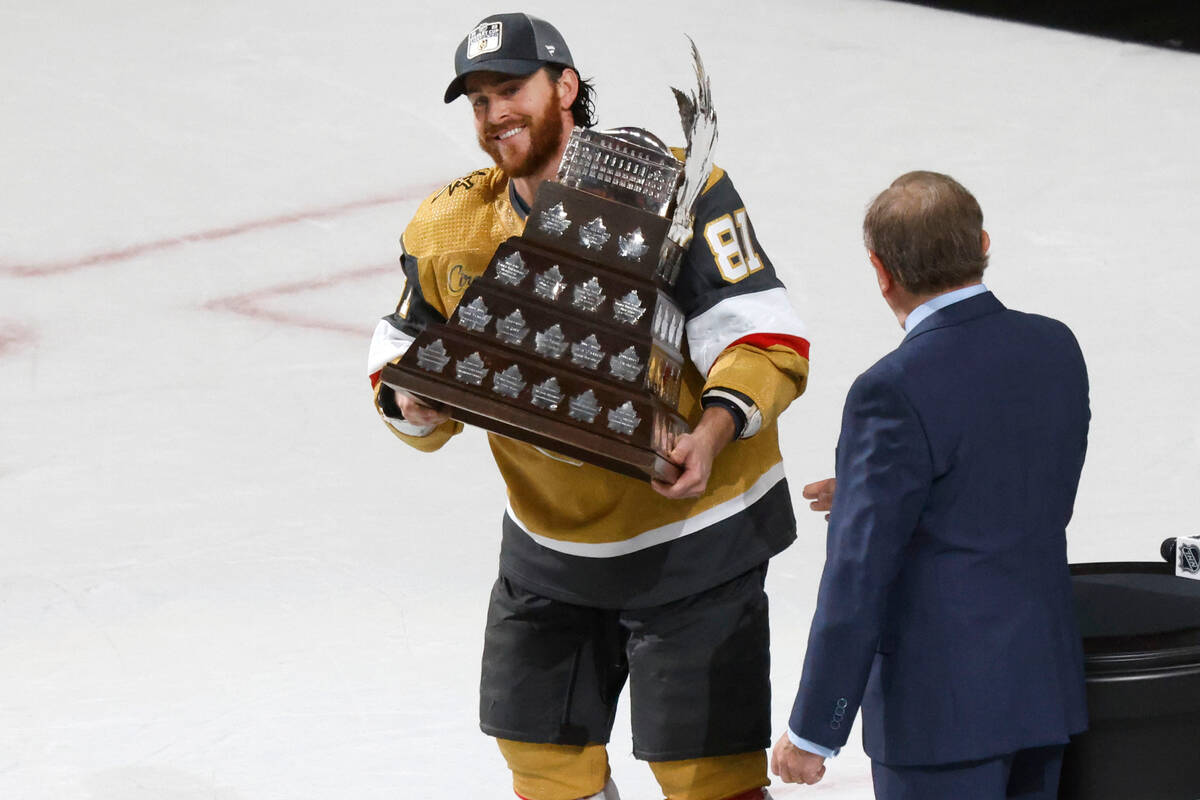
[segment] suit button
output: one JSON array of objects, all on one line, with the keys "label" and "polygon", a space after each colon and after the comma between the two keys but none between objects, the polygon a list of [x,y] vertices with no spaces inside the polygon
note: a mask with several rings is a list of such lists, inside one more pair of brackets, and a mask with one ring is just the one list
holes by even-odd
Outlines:
[{"label": "suit button", "polygon": [[831,728],[836,730],[840,728],[841,722],[837,720],[833,720],[830,724]]},{"label": "suit button", "polygon": [[837,702],[837,706],[839,709],[843,709],[847,707],[849,702],[844,698],[839,698]]}]

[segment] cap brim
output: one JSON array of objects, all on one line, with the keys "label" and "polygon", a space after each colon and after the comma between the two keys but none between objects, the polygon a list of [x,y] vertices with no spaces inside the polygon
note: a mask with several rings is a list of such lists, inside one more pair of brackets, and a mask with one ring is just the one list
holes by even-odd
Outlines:
[{"label": "cap brim", "polygon": [[481,62],[472,66],[454,79],[445,91],[444,102],[448,104],[466,92],[464,84],[467,75],[477,72],[492,72],[517,76],[525,76],[531,74],[548,62],[517,59],[497,59]]}]

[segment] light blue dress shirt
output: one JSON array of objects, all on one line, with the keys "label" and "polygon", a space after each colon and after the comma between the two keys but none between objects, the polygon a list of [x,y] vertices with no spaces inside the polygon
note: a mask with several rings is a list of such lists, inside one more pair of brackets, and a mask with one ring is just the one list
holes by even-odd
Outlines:
[{"label": "light blue dress shirt", "polygon": [[[907,334],[934,312],[953,304],[989,291],[986,286],[981,283],[944,293],[933,298],[914,309],[907,317],[904,324],[904,329]],[[838,754],[841,748],[831,749],[797,736],[789,727],[788,738],[798,748],[825,758],[830,758]]]},{"label": "light blue dress shirt", "polygon": [[904,329],[906,333],[911,331],[925,319],[936,311],[953,304],[988,291],[986,286],[981,283],[960,288],[937,296],[919,306],[910,313],[904,322]]}]

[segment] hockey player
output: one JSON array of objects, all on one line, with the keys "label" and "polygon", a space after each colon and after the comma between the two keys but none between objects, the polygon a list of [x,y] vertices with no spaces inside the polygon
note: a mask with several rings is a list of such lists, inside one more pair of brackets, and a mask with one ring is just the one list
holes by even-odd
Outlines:
[{"label": "hockey player", "polygon": [[[500,574],[492,592],[485,635],[480,702],[481,728],[497,739],[519,797],[535,800],[616,800],[605,751],[620,691],[629,679],[635,757],[646,760],[669,800],[760,800],[768,783],[765,748],[770,742],[769,631],[764,581],[768,559],[794,541],[794,519],[777,440],[776,418],[806,386],[808,341],[728,175],[715,168],[697,204],[694,235],[673,294],[687,316],[687,365],[679,409],[693,426],[670,456],[685,469],[673,485],[644,483],[528,444],[489,434],[491,449],[507,487],[509,505],[503,521]],[[378,411],[399,439],[421,451],[435,451],[463,428],[443,408],[432,408],[378,383],[381,367],[399,358],[425,324],[447,320],[472,279],[483,272],[498,244],[521,231],[541,180],[554,178],[572,126],[592,124],[592,87],[581,80],[562,35],[547,22],[524,14],[497,14],[482,20],[459,45],[445,102],[467,95],[480,145],[496,164],[451,182],[423,202],[402,236],[404,285],[396,311],[378,324],[369,360]]]}]

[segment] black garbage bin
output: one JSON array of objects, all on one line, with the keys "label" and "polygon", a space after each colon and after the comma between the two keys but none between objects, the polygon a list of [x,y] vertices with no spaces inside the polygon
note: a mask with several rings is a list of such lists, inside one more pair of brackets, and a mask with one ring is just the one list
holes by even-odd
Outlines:
[{"label": "black garbage bin", "polygon": [[1071,565],[1076,608],[1083,638],[1090,728],[1069,743],[1064,761],[1059,800],[1200,800],[1200,582],[1175,577],[1171,565],[1161,563],[1099,563]]}]

